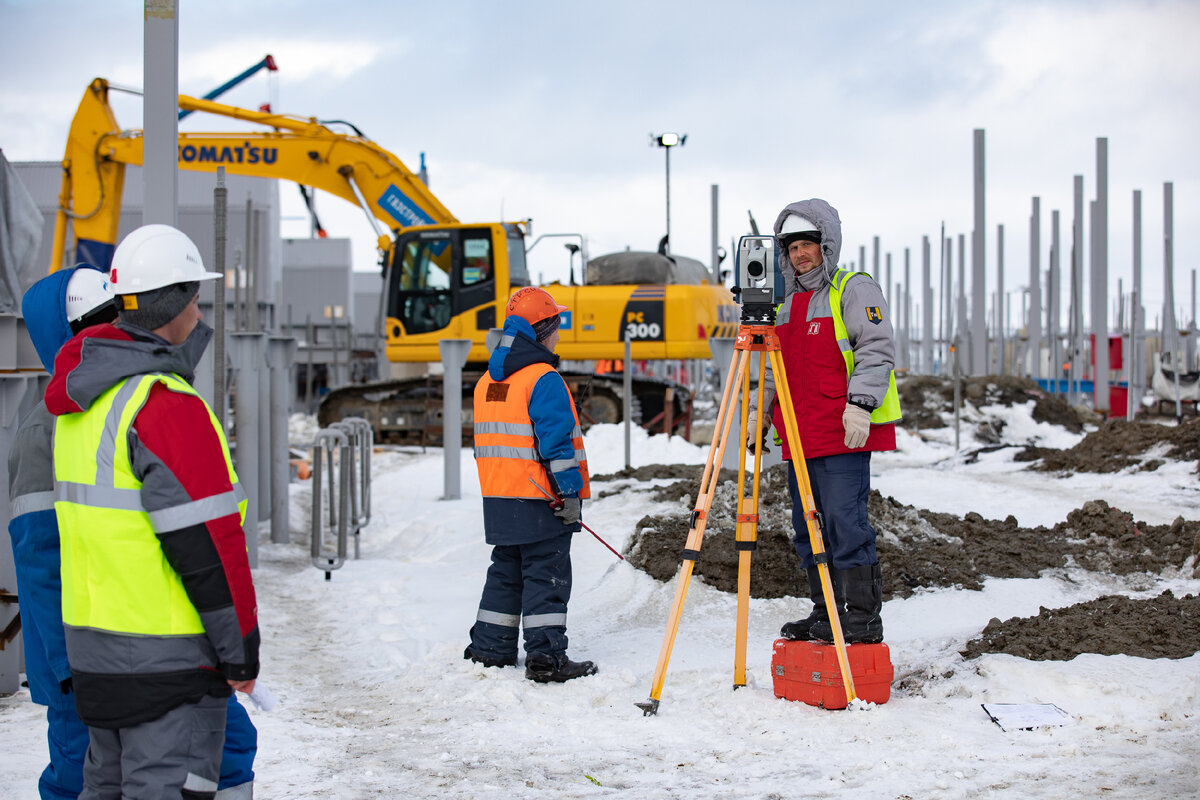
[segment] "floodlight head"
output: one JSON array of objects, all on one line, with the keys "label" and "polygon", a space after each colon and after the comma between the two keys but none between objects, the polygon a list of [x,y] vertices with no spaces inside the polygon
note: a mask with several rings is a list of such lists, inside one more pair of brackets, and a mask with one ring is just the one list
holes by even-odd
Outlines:
[{"label": "floodlight head", "polygon": [[681,135],[673,132],[669,132],[656,136],[651,136],[652,142],[660,147],[667,148],[684,145],[686,138],[686,134]]}]

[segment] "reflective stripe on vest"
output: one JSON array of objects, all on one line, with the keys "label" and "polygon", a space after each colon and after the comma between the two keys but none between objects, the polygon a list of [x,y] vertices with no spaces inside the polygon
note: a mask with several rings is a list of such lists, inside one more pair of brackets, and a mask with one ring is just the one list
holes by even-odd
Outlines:
[{"label": "reflective stripe on vest", "polygon": [[[844,324],[842,313],[841,293],[849,278],[857,274],[868,274],[838,269],[829,288],[829,303],[834,326],[834,330],[838,345],[846,364],[848,378],[853,372],[855,361],[853,351],[848,339],[848,333]],[[889,385],[881,404],[871,412],[870,423],[877,424],[895,422],[901,418],[901,411],[896,384],[894,370],[889,372]]]},{"label": "reflective stripe on vest", "polygon": [[160,384],[172,391],[199,397],[192,387],[175,374],[151,374],[129,378],[104,392],[86,412],[57,416],[54,436],[55,510],[59,525],[62,552],[63,618],[67,626],[119,633],[158,636],[202,635],[205,629],[177,574],[166,559],[155,532],[176,530],[237,513],[244,522],[246,499],[236,475],[224,434],[210,409],[208,414],[223,451],[232,488],[229,492],[153,511],[146,510],[141,493],[141,481],[135,476],[128,450],[128,432],[154,385]]},{"label": "reflective stripe on vest", "polygon": [[[556,370],[549,365],[543,363],[526,366],[503,381],[495,381],[486,373],[476,386],[474,396],[474,452],[483,497],[547,499],[538,486],[547,491],[553,490],[546,468],[539,458],[534,431],[528,408],[533,388],[541,377]],[[590,494],[586,455],[577,413],[572,401],[571,407],[575,422],[572,430],[573,460],[552,460],[549,465],[551,473],[578,466],[582,479],[582,488],[577,496],[588,499]]]}]

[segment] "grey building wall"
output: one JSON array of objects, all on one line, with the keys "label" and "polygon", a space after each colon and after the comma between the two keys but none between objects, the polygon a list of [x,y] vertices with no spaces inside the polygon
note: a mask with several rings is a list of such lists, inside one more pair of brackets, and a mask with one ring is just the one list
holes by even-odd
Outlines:
[{"label": "grey building wall", "polygon": [[282,314],[285,320],[290,313],[293,325],[303,325],[308,314],[315,324],[327,322],[335,318],[342,322],[354,319],[354,294],[352,281],[350,240],[342,238],[321,239],[285,239],[281,241],[283,272]]}]

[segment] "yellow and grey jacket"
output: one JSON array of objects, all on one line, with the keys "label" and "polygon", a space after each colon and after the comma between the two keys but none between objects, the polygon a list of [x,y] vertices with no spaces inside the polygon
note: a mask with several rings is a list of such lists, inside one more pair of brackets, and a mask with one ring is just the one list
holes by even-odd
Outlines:
[{"label": "yellow and grey jacket", "polygon": [[181,375],[189,375],[212,330],[201,327],[186,344],[174,347],[135,327],[88,328],[61,350],[46,396],[46,407],[56,415],[54,446],[55,506],[62,542],[63,614],[68,655],[80,718],[93,727],[119,728],[156,718],[174,707],[207,695],[228,696],[228,680],[246,681],[257,676],[259,640],[256,603],[242,528],[245,503],[222,431],[210,409]]}]

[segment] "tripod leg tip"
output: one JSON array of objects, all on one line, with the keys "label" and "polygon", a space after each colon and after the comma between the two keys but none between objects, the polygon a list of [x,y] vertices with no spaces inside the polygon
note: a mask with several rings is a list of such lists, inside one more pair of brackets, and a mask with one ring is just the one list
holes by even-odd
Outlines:
[{"label": "tripod leg tip", "polygon": [[659,705],[659,700],[651,698],[643,703],[635,703],[635,705],[643,710],[643,716],[651,716],[656,715]]}]

